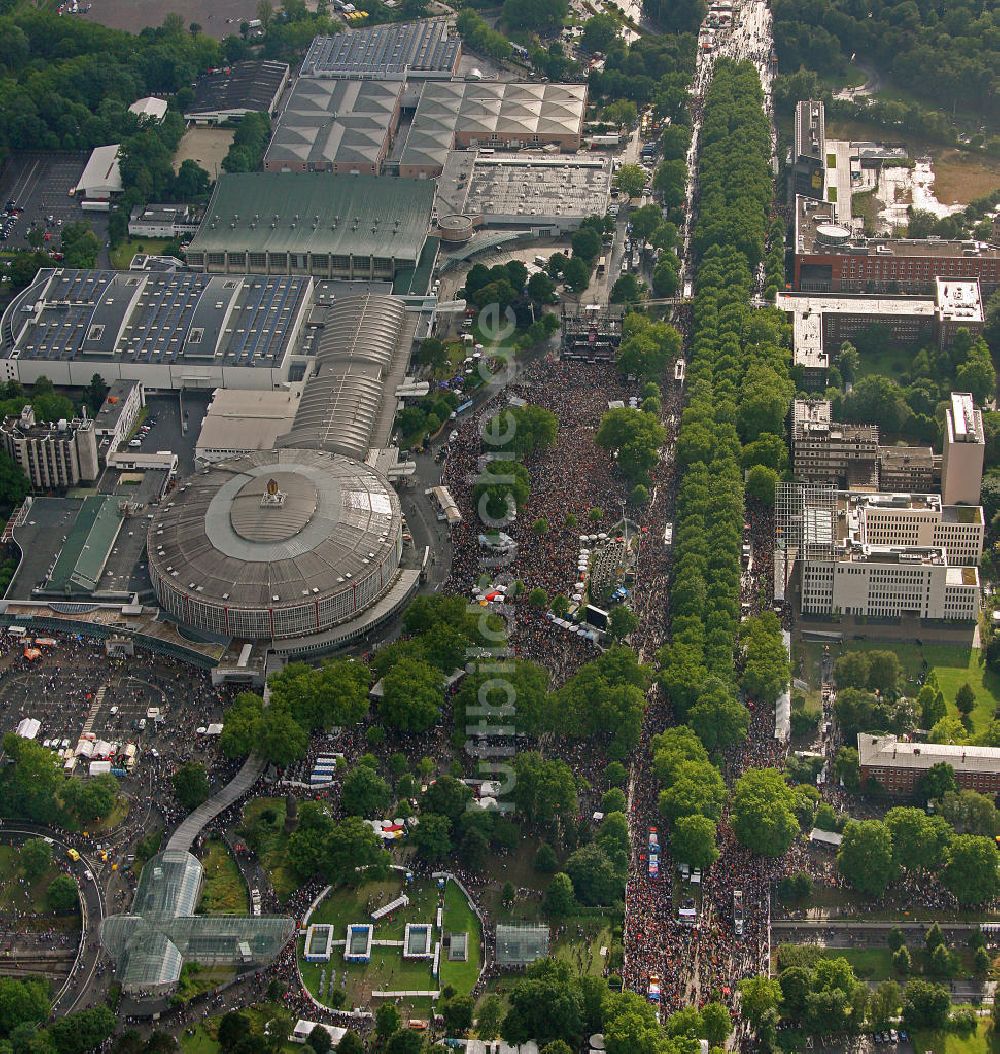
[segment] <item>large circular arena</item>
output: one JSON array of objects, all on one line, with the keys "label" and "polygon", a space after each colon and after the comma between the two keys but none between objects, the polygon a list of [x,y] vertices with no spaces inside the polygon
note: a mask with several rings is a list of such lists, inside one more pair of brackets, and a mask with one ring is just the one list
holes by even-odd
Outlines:
[{"label": "large circular arena", "polygon": [[186,626],[212,635],[250,640],[272,640],[316,634],[361,613],[390,587],[398,569],[402,545],[401,513],[397,495],[385,476],[357,461],[323,451],[302,448],[257,452],[214,465],[182,483],[155,514],[148,532],[149,571],[160,606]]}]

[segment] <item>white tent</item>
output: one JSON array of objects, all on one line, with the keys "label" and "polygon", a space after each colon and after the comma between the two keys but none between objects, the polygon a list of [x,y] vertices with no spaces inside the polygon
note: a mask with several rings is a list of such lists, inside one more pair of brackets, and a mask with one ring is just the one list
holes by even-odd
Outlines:
[{"label": "white tent", "polygon": [[41,727],[40,721],[33,718],[24,718],[19,723],[16,730],[16,734],[20,737],[25,739],[32,740],[36,738]]}]

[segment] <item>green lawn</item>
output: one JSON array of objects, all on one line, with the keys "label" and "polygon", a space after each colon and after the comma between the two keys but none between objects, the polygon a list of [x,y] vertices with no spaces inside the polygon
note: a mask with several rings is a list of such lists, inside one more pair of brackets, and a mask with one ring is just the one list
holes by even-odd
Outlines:
[{"label": "green lawn", "polygon": [[[852,214],[856,217],[863,217],[867,231],[874,233],[877,225],[879,204],[873,191],[861,191],[852,193]],[[862,372],[865,372],[865,364],[862,362]]]},{"label": "green lawn", "polygon": [[147,253],[153,255],[160,255],[166,246],[171,244],[171,239],[143,238],[134,238],[130,237],[109,252],[112,267],[116,269],[128,269],[132,257],[138,253]]},{"label": "green lawn", "polygon": [[1000,1038],[994,1035],[988,1020],[981,1020],[977,1032],[969,1036],[959,1036],[949,1032],[929,1031],[916,1031],[911,1035],[916,1054],[996,1054],[1000,1049]]},{"label": "green lawn", "polygon": [[[3,845],[0,849],[0,918],[10,919],[15,916],[34,915],[45,915],[48,911],[46,896],[49,885],[60,872],[55,863],[34,883],[29,884],[24,880],[19,868],[19,854],[15,847]],[[40,925],[50,926],[54,924],[60,928],[77,927],[77,915],[55,918],[50,917],[38,921]],[[54,847],[54,861],[61,855],[61,851]]]},{"label": "green lawn", "polygon": [[869,350],[860,353],[859,377],[871,374],[880,374],[885,375],[904,383],[902,379],[909,374],[916,351],[911,345],[899,343],[876,352]]},{"label": "green lawn", "polygon": [[[554,957],[568,961],[580,975],[602,976],[615,945],[611,924],[604,919],[587,917],[576,920],[569,920],[561,937],[552,945],[550,950]],[[602,957],[600,953],[602,947],[608,948],[608,956]]]},{"label": "green lawn", "polygon": [[865,948],[831,949],[825,950],[822,957],[827,958],[842,958],[847,959],[860,979],[874,981],[879,981],[898,976],[892,971],[891,951],[886,948]]},{"label": "green lawn", "polygon": [[[975,707],[972,714],[973,730],[982,730],[992,719],[994,710],[1000,703],[1000,678],[981,663],[979,650],[962,645],[934,644],[920,645],[902,642],[852,641],[830,645],[834,660],[847,651],[868,650],[891,650],[900,658],[907,680],[905,688],[908,694],[916,694],[919,689],[919,680],[925,672],[934,671],[947,701],[950,716],[958,716],[953,700],[961,686],[968,682],[975,692]],[[793,667],[795,676],[804,678],[814,690],[818,686],[823,644],[798,641],[793,648]]]},{"label": "green lawn", "polygon": [[206,842],[201,859],[204,869],[204,881],[197,913],[205,915],[249,916],[249,894],[238,868],[224,843],[217,839],[211,839]]},{"label": "green lawn", "polygon": [[[256,847],[258,858],[280,900],[284,900],[293,893],[298,886],[297,881],[286,864],[287,845],[288,837],[283,830],[286,810],[285,798],[265,798],[252,799],[247,805],[244,812],[244,834],[245,838],[250,828],[254,828],[257,836]],[[277,816],[273,824],[259,823],[261,814],[269,810]]]},{"label": "green lawn", "polygon": [[[299,963],[304,984],[313,995],[325,1002],[333,991],[343,992],[347,1005],[360,1006],[369,1004],[372,990],[435,990],[449,983],[462,993],[469,992],[478,976],[481,963],[481,929],[478,921],[458,887],[449,882],[445,888],[443,925],[446,930],[469,933],[467,962],[449,962],[445,953],[441,958],[439,979],[434,978],[430,960],[403,960],[401,948],[374,946],[369,964],[345,963],[342,947],[335,947],[329,963],[305,963],[301,957]],[[327,923],[335,928],[335,939],[344,939],[348,924],[367,922],[373,909],[396,898],[404,888],[395,872],[387,881],[366,883],[357,890],[341,889],[330,893],[311,916],[310,923]],[[392,917],[375,923],[375,939],[402,940],[406,923],[435,923],[439,894],[435,883],[421,882],[404,889],[411,902]],[[430,1008],[430,998],[417,997],[405,1001],[401,1011],[406,1007],[415,1014],[425,1014]],[[320,995],[320,984],[325,973],[327,986]]]},{"label": "green lawn", "polygon": [[183,1001],[187,1001],[212,990],[230,980],[235,974],[235,968],[227,966],[206,967],[193,963],[184,963],[176,995]]},{"label": "green lawn", "polygon": [[461,890],[450,881],[445,888],[444,929],[450,932],[468,934],[467,948],[468,956],[465,962],[449,961],[446,952],[442,949],[439,971],[439,979],[442,986],[452,985],[458,992],[470,992],[478,977],[481,966],[481,927],[479,921]]}]

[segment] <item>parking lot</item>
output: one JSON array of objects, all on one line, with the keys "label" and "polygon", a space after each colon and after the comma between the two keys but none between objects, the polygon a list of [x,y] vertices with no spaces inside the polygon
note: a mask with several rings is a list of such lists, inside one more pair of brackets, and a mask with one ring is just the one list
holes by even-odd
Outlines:
[{"label": "parking lot", "polygon": [[27,235],[33,224],[52,233],[52,238],[44,248],[58,249],[60,228],[66,224],[83,220],[89,223],[103,244],[107,238],[108,216],[103,213],[83,212],[75,198],[69,195],[82,173],[88,155],[84,152],[41,153],[31,152],[18,152],[11,155],[0,173],[0,209],[10,201],[20,210],[12,229],[2,243],[4,249],[29,249]]},{"label": "parking lot", "polygon": [[[40,645],[41,656],[30,662],[24,655],[25,641],[0,630],[0,732],[14,731],[22,718],[35,718],[42,724],[36,740],[61,749],[64,741],[74,748],[83,733],[118,744],[136,743],[146,757],[173,759],[199,746],[197,728],[222,720],[224,694],[212,688],[208,674],[164,657],[143,653],[140,661],[126,657],[108,658],[101,641],[53,633],[54,646]],[[151,708],[159,709],[163,719],[156,722],[147,716]],[[210,751],[201,758],[210,765],[214,760]],[[77,764],[77,774],[86,774],[86,764]],[[142,669],[138,676],[131,672],[138,661]]]},{"label": "parking lot", "polygon": [[[211,398],[211,391],[183,392],[183,401],[178,392],[166,392],[147,396],[147,422],[155,417],[156,423],[141,444],[140,450],[147,452],[170,450],[178,455],[178,472],[182,477],[194,472],[194,455],[201,424]],[[184,415],[182,425],[181,406],[182,401]]]}]

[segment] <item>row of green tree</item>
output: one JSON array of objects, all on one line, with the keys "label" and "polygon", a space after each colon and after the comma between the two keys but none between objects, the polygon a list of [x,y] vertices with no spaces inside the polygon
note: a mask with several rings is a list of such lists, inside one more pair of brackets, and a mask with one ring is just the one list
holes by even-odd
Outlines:
[{"label": "row of green tree", "polygon": [[785,965],[775,978],[758,975],[739,981],[742,1011],[764,1049],[774,1049],[780,1027],[798,1028],[812,1035],[855,1035],[867,1029],[885,1030],[900,1020],[910,1030],[950,1030],[965,1036],[976,1031],[978,1016],[971,1006],[952,1009],[950,990],[941,984],[914,977],[903,989],[895,980],[885,981],[872,991],[865,982],[859,979],[847,958],[827,957],[818,946],[783,947]]},{"label": "row of green tree", "polygon": [[[769,138],[758,77],[751,66],[721,62],[706,100],[704,140],[701,163],[702,202],[693,237],[700,253],[692,346],[687,376],[688,401],[681,418],[676,457],[683,474],[678,491],[674,541],[674,579],[671,593],[672,641],[660,651],[661,682],[682,719],[702,701],[724,714],[736,714],[734,671],[737,665],[744,468],[759,493],[772,492],[782,460],[784,419],[793,390],[787,375],[786,327],[775,312],[751,312],[748,307],[752,272],[763,255],[770,199]],[[750,673],[744,687],[767,705],[773,702],[787,678],[787,658],[781,654],[777,621],[769,618],[749,623],[744,643]],[[729,721],[733,737],[742,738],[746,721]]]},{"label": "row of green tree", "polygon": [[926,881],[935,875],[962,905],[977,904],[992,900],[1000,890],[1000,877],[996,846],[993,837],[969,834],[956,834],[947,820],[940,816],[928,816],[922,809],[897,805],[889,811],[883,820],[847,821],[843,831],[843,840],[837,857],[838,869],[854,888],[869,896],[881,896],[901,874]]},{"label": "row of green tree", "polygon": [[57,824],[75,829],[110,816],[119,798],[119,786],[114,776],[105,775],[86,780],[67,778],[57,756],[39,743],[8,733],[2,738],[6,763],[0,772],[0,816],[30,820],[45,825]]}]

